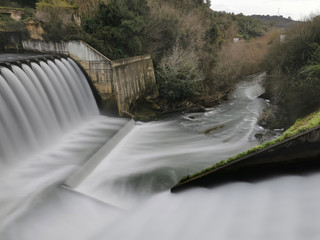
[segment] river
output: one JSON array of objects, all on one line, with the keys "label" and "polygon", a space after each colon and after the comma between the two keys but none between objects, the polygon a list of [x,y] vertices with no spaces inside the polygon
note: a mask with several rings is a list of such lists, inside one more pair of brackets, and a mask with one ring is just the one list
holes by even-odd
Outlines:
[{"label": "river", "polygon": [[[239,84],[229,100],[202,113],[188,113],[172,119],[146,123],[137,122],[134,128],[98,166],[73,191],[61,185],[104,143],[107,134],[111,135],[124,124],[125,120],[98,116],[95,111],[86,114],[79,108],[80,121],[72,118],[72,129],[65,134],[62,141],[56,142],[52,139],[45,144],[45,150],[33,149],[23,160],[10,163],[3,161],[0,173],[0,239],[9,240],[54,240],[58,239],[81,240],[93,239],[98,240],[164,239],[168,240],[187,239],[260,239],[319,239],[320,208],[317,208],[320,192],[316,190],[320,175],[300,176],[292,175],[256,182],[234,182],[214,188],[196,188],[177,194],[171,194],[170,189],[182,176],[194,173],[215,163],[259,144],[255,135],[266,131],[256,123],[267,102],[258,97],[264,92],[260,84],[265,75],[259,74]],[[17,156],[21,159],[21,153],[16,154],[9,150],[7,156]],[[22,144],[22,140],[13,143]]]}]

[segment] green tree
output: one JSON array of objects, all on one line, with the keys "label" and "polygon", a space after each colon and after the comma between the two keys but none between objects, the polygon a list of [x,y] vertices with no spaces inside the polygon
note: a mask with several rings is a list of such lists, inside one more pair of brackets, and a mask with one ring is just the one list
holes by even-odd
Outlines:
[{"label": "green tree", "polygon": [[266,64],[268,67],[268,78],[265,84],[267,92],[274,104],[278,105],[279,112],[276,114],[285,115],[291,123],[298,118],[319,108],[320,102],[319,92],[320,88],[320,15],[309,20],[296,25],[294,28],[287,32],[287,36],[285,42],[277,44],[270,52],[266,60]]},{"label": "green tree", "polygon": [[114,49],[113,53],[112,51],[107,54],[113,58],[117,58],[140,54],[143,53],[143,46],[142,42],[145,36],[145,31],[150,10],[146,0],[112,0],[107,3],[100,3],[98,10],[94,17],[85,19],[83,23],[83,29],[97,39],[105,42],[105,44],[112,46],[109,50]]},{"label": "green tree", "polygon": [[17,3],[23,7],[28,7],[35,8],[36,4],[38,1],[39,0],[16,0]]}]

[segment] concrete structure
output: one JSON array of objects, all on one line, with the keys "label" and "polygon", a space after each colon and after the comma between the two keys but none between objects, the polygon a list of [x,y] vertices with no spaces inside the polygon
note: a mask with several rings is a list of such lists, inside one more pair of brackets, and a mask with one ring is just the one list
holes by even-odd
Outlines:
[{"label": "concrete structure", "polygon": [[280,37],[280,41],[281,43],[285,42],[286,35],[285,34],[281,34]]},{"label": "concrete structure", "polygon": [[18,9],[2,8],[0,10],[0,14],[5,14],[10,15],[11,18],[17,21],[21,20],[22,14],[23,14],[23,10]]},{"label": "concrete structure", "polygon": [[83,166],[74,173],[65,181],[64,185],[67,187],[72,189],[77,187],[99,164],[103,161],[120,142],[123,139],[128,135],[135,126],[135,124],[134,120],[131,120],[125,124],[115,135],[106,142],[106,144],[101,147]]},{"label": "concrete structure", "polygon": [[17,52],[17,51],[22,49],[22,43],[21,45],[22,40],[26,38],[27,36],[26,32],[20,31],[0,31],[0,51],[11,52]]},{"label": "concrete structure", "polygon": [[88,74],[103,100],[110,101],[115,101],[117,106],[118,112],[120,116],[129,111],[130,105],[138,98],[157,95],[157,90],[153,66],[152,60],[150,55],[140,56],[112,61],[84,42],[82,41],[56,42],[32,41],[23,41],[23,49],[48,53],[56,53],[67,54],[80,64]]},{"label": "concrete structure", "polygon": [[155,78],[153,65],[151,55],[144,55],[113,61],[111,62],[112,68],[114,85],[117,90],[118,96],[118,109],[129,110],[130,104],[142,97],[149,96],[155,96],[158,94],[157,89]]},{"label": "concrete structure", "polygon": [[191,178],[183,182],[179,183],[170,190],[173,192],[178,192],[194,186],[214,186],[236,180],[245,181],[249,179],[254,180],[290,172],[307,172],[311,170],[320,169],[320,163],[319,159],[320,155],[320,126],[319,126],[312,129],[294,136],[254,153],[248,155],[227,164]]},{"label": "concrete structure", "polygon": [[233,42],[236,43],[238,43],[240,39],[238,38],[233,38]]}]

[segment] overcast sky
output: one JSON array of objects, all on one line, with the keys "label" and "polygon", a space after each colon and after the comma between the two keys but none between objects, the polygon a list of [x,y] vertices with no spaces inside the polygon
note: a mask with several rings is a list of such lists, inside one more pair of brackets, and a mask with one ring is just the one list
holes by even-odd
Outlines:
[{"label": "overcast sky", "polygon": [[316,13],[320,14],[320,0],[211,0],[211,8],[216,11],[221,11],[232,12],[236,14],[241,13],[245,15],[251,15],[255,14],[266,15],[278,15],[278,12],[285,17],[291,17],[296,20],[300,20],[312,13]]}]

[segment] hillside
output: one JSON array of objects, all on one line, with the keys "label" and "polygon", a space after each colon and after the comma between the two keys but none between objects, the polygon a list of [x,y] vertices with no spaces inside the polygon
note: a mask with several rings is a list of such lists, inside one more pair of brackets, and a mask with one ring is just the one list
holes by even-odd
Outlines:
[{"label": "hillside", "polygon": [[268,117],[275,124],[275,128],[291,125],[297,118],[302,117],[307,114],[318,109],[320,105],[319,91],[320,87],[320,70],[320,16],[316,16],[297,24],[292,28],[286,32],[286,40],[281,44],[274,45],[269,52],[265,62],[268,73],[267,81],[265,83],[266,95],[276,107],[267,113]]},{"label": "hillside", "polygon": [[281,16],[272,15],[274,16],[266,15],[251,15],[251,17],[256,19],[262,22],[263,23],[268,24],[275,27],[284,29],[289,28],[293,26],[298,22],[293,20],[289,17],[290,18],[284,18],[284,17],[280,15]]}]

